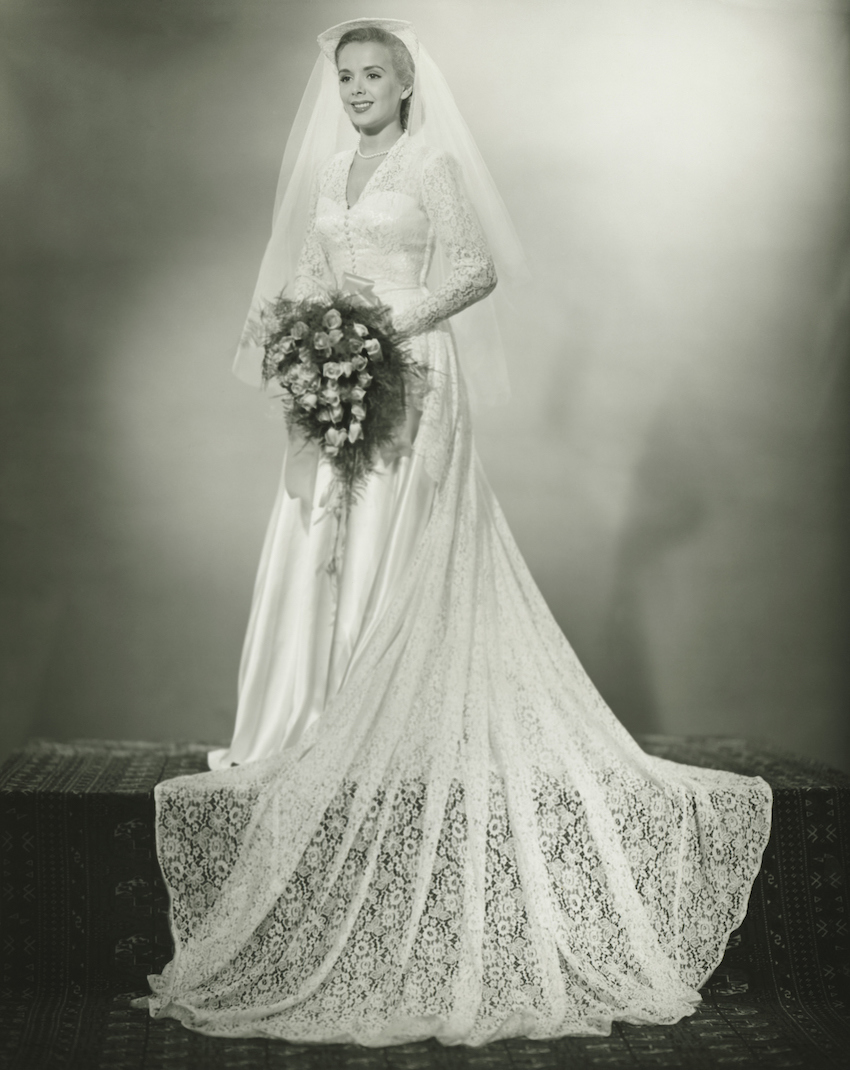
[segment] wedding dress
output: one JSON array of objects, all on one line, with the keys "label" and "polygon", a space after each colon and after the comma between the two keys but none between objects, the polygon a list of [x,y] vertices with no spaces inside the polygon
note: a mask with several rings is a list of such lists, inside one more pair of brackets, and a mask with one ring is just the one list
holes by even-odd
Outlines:
[{"label": "wedding dress", "polygon": [[[769,831],[771,791],[763,780],[676,764],[646,755],[607,709],[551,615],[516,546],[475,454],[465,388],[446,317],[488,292],[495,280],[487,248],[449,157],[403,135],[350,209],[344,191],[352,153],[337,155],[320,175],[298,284],[301,295],[320,294],[348,271],[371,278],[428,369],[429,383],[411,452],[381,465],[350,517],[340,570],[330,573],[336,521],[323,507],[329,475],[320,462],[309,502],[280,491],[262,558],[242,669],[239,720],[231,749],[213,760],[225,768],[161,783],[156,790],[158,851],[171,898],[174,959],[152,982],[150,1010],[208,1034],[383,1045],[435,1037],[444,1044],[481,1044],[499,1037],[608,1033],[613,1020],[669,1024],[691,1013],[733,930],[741,923]],[[453,267],[444,284],[429,295],[424,282],[436,241],[443,243]]]}]

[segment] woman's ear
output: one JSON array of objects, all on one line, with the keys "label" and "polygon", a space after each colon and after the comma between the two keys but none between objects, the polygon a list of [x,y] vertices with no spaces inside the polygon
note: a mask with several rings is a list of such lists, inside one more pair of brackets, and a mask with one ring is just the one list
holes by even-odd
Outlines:
[{"label": "woman's ear", "polygon": [[409,88],[404,89],[401,95],[401,99],[406,99],[411,95],[412,91],[412,87],[407,87]]}]

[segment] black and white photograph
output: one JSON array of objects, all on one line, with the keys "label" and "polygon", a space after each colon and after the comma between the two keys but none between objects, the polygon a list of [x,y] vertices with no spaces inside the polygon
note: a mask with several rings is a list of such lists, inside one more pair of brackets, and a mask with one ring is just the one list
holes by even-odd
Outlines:
[{"label": "black and white photograph", "polygon": [[368,0],[1,0],[0,42],[0,1064],[9,1070],[840,1070],[850,1062],[850,0]]}]

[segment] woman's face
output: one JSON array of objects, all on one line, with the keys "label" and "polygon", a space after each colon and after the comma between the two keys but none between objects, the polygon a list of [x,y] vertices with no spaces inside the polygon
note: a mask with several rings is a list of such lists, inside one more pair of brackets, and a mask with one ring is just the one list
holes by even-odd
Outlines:
[{"label": "woman's face", "polygon": [[355,127],[365,133],[377,133],[394,121],[400,121],[401,100],[409,95],[410,89],[403,85],[395,72],[390,51],[386,46],[377,42],[353,42],[344,46],[338,57],[339,92],[346,111]]}]

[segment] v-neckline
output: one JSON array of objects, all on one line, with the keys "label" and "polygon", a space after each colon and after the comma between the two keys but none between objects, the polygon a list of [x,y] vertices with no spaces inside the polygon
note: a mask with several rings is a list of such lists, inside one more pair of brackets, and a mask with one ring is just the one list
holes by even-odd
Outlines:
[{"label": "v-neckline", "polygon": [[362,200],[376,176],[384,166],[397,147],[407,134],[403,132],[384,157],[384,158],[369,177],[358,197],[352,204],[349,203],[348,196],[348,186],[350,175],[357,149],[351,150],[351,157],[348,167],[345,172],[345,176],[343,192],[343,198],[346,209],[346,213],[352,211]]}]

